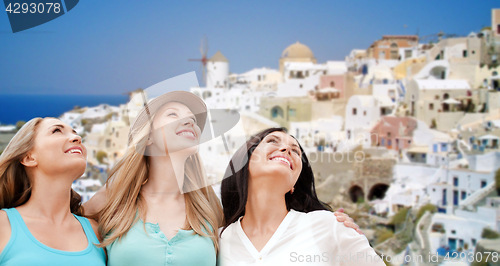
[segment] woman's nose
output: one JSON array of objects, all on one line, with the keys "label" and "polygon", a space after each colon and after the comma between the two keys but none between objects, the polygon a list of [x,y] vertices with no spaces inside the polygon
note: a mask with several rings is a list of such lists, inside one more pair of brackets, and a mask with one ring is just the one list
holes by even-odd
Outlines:
[{"label": "woman's nose", "polygon": [[81,136],[80,136],[76,134],[70,139],[70,142],[74,142],[81,143]]},{"label": "woman's nose", "polygon": [[183,122],[183,125],[189,125],[193,126],[194,124],[194,122],[192,118],[186,118],[186,121]]},{"label": "woman's nose", "polygon": [[283,152],[285,152],[286,154],[287,150],[290,154],[290,149],[289,145],[283,145],[285,146],[281,147],[280,151]]}]

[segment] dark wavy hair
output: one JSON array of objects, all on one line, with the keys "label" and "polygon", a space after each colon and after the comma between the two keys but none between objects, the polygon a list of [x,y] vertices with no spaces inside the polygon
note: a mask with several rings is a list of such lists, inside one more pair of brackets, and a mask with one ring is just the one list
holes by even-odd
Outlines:
[{"label": "dark wavy hair", "polygon": [[[266,136],[273,132],[277,131],[287,133],[286,128],[268,128],[252,136],[243,146],[239,148],[231,159],[229,165],[226,170],[221,186],[221,197],[224,215],[224,227],[222,231],[245,214],[245,208],[248,196],[249,161],[254,150]],[[287,210],[293,209],[302,212],[309,212],[319,210],[324,210],[333,211],[329,205],[320,201],[316,195],[313,171],[303,149],[298,143],[302,154],[302,170],[295,185],[294,193],[286,192],[285,197]],[[233,169],[240,169],[236,171]]]}]

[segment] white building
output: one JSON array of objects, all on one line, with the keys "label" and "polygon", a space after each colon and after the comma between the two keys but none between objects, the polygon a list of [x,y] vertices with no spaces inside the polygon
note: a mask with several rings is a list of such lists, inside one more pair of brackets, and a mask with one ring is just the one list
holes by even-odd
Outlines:
[{"label": "white building", "polygon": [[102,187],[102,183],[98,180],[96,179],[84,178],[86,179],[81,178],[76,180],[72,183],[72,189],[76,191],[82,198],[82,202],[86,202],[87,201]]},{"label": "white building", "polygon": [[214,56],[207,60],[206,86],[210,88],[224,88],[228,87],[229,67],[229,62],[225,56],[218,50]]},{"label": "white building", "polygon": [[346,133],[346,140],[350,141],[353,140],[357,143],[367,147],[371,145],[370,129],[380,120],[381,116],[392,114],[396,104],[387,96],[357,95],[353,95],[348,101],[346,108],[344,129]]},{"label": "white building", "polygon": [[413,145],[405,151],[407,162],[428,164],[438,166],[443,165],[447,165],[454,160],[460,159],[462,155],[455,153],[449,153],[454,151],[455,140],[448,134],[429,128],[423,121],[417,120],[417,129],[414,130],[413,135]]},{"label": "white building", "polygon": [[82,134],[84,130],[81,122],[82,116],[82,114],[81,113],[73,112],[69,111],[71,112],[66,112],[58,118],[61,120],[61,121],[67,124],[77,131],[77,133]]},{"label": "white building", "polygon": [[278,70],[267,68],[256,68],[241,74],[231,74],[229,77],[231,87],[241,86],[245,86],[253,91],[277,91],[277,84],[283,82],[283,78],[281,74]]},{"label": "white building", "polygon": [[121,113],[121,111],[119,107],[111,106],[106,104],[102,104],[94,107],[90,107],[81,115],[81,119],[95,119],[104,118],[108,115],[112,113]]},{"label": "white building", "polygon": [[342,117],[338,116],[334,116],[330,119],[319,119],[315,121],[301,122],[290,122],[290,126],[289,133],[295,137],[307,152],[316,151],[316,147],[322,145],[328,145],[328,149],[322,150],[326,152],[333,152],[333,144],[343,141],[344,135],[342,131],[343,121]]}]

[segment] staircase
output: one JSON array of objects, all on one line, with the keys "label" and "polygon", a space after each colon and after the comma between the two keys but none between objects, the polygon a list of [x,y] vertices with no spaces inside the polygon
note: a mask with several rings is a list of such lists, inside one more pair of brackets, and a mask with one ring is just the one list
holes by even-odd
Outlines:
[{"label": "staircase", "polygon": [[495,182],[493,182],[491,183],[485,187],[475,192],[468,197],[459,204],[461,206],[473,205],[480,201],[481,200],[489,194],[495,190]]}]

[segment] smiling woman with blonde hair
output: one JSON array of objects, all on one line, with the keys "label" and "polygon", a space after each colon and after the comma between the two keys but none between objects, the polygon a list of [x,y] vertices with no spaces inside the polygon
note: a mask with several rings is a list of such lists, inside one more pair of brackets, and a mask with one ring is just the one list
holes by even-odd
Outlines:
[{"label": "smiling woman with blonde hair", "polygon": [[0,217],[0,265],[105,265],[105,258],[104,251],[93,244],[99,244],[96,223],[80,216],[83,211],[80,204],[80,196],[71,189],[71,184],[84,173],[86,165],[86,148],[82,145],[80,136],[68,125],[55,118],[34,118],[25,124],[16,134],[9,143],[0,157]]},{"label": "smiling woman with blonde hair", "polygon": [[131,127],[128,150],[124,156],[112,169],[105,188],[100,190],[86,205],[88,213],[96,213],[99,220],[99,227],[104,237],[103,245],[108,249],[108,265],[215,265],[218,246],[217,232],[222,223],[222,209],[219,201],[211,186],[206,183],[206,176],[198,152],[198,147],[202,131],[205,125],[207,109],[203,101],[194,94],[183,91],[174,91],[162,95],[152,100],[138,115]]}]

